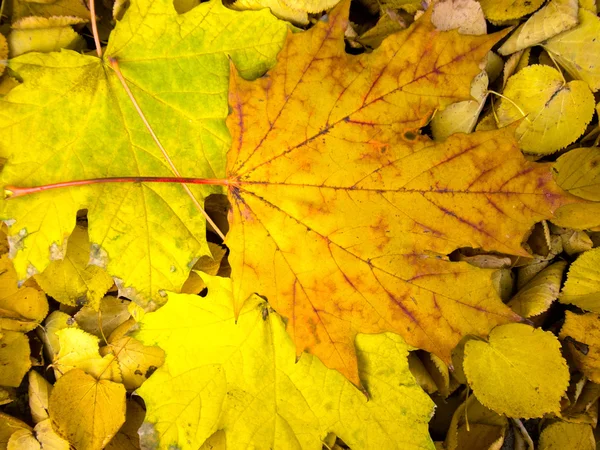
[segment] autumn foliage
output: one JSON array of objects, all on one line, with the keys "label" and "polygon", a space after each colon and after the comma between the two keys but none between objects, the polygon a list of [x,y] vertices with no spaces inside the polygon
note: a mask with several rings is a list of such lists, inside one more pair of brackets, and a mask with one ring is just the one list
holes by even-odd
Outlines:
[{"label": "autumn foliage", "polygon": [[600,392],[600,253],[600,162],[597,94],[600,76],[600,22],[594,2],[565,0],[528,2],[445,0],[427,6],[415,1],[356,2],[241,0],[225,5],[218,0],[136,0],[83,7],[70,0],[45,4],[12,0],[6,18],[11,32],[0,36],[0,75],[1,183],[7,194],[0,207],[0,449],[322,449],[507,449],[535,445],[541,449],[594,449]]}]

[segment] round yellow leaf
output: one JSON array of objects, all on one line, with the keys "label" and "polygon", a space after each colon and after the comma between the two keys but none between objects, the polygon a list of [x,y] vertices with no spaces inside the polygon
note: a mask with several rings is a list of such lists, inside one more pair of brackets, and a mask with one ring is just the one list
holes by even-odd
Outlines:
[{"label": "round yellow leaf", "polygon": [[600,202],[593,203],[574,203],[562,206],[555,211],[555,215],[551,222],[557,225],[566,228],[572,228],[578,230],[583,230],[594,229],[600,227]]},{"label": "round yellow leaf", "polygon": [[22,333],[10,331],[3,331],[0,335],[0,385],[15,387],[19,386],[23,377],[31,367],[29,341],[26,335]]},{"label": "round yellow leaf", "polygon": [[[497,122],[499,127],[503,127],[516,121],[521,120],[516,131],[516,136],[522,150],[529,153],[540,154],[552,153],[574,142],[585,130],[593,115],[595,103],[594,97],[587,84],[577,80],[565,83],[560,73],[552,67],[540,65],[533,65],[524,68],[510,78],[503,93],[510,101],[502,99],[497,110]],[[526,115],[524,119],[522,112]]]},{"label": "round yellow leaf", "polygon": [[6,330],[27,332],[35,329],[48,313],[48,303],[44,293],[32,287],[18,287],[18,278],[13,265],[7,254],[0,256],[0,329]]},{"label": "round yellow leaf", "polygon": [[98,379],[109,379],[120,383],[122,380],[120,370],[112,354],[102,357],[99,352],[99,339],[96,337],[80,329],[74,328],[66,328],[57,332],[59,339],[60,350],[53,363],[57,377],[66,373],[75,368],[78,368]]},{"label": "round yellow leaf", "polygon": [[567,365],[561,354],[559,341],[553,334],[522,324],[507,324],[495,328],[489,335],[489,342],[471,340],[466,343],[463,367],[469,384],[478,400],[485,406],[499,413],[510,417],[527,418],[540,417],[547,413],[558,413],[560,409],[560,400],[565,392],[569,382],[569,373]]},{"label": "round yellow leaf", "polygon": [[103,269],[94,265],[89,265],[90,245],[87,229],[77,226],[69,238],[64,259],[54,260],[42,273],[35,276],[36,280],[45,292],[60,302],[71,306],[85,304],[97,310],[100,301],[108,290],[113,284],[113,278]]},{"label": "round yellow leaf", "polygon": [[600,248],[596,248],[581,254],[569,269],[567,280],[558,299],[563,303],[573,304],[585,310],[600,313]]},{"label": "round yellow leaf", "polygon": [[552,423],[543,430],[540,437],[538,450],[596,450],[596,444],[591,425],[565,422],[560,421]]},{"label": "round yellow leaf", "polygon": [[97,380],[79,369],[74,369],[67,373],[56,382],[50,398],[49,413],[54,427],[60,435],[64,436],[77,450],[100,450],[107,444],[118,431],[125,421],[126,401],[126,391],[123,385],[106,380]]},{"label": "round yellow leaf", "polygon": [[559,261],[544,269],[525,285],[511,300],[508,304],[516,313],[523,317],[530,317],[538,315],[546,311],[557,298],[559,294],[562,279],[562,275],[566,267],[566,261]]},{"label": "round yellow leaf", "polygon": [[579,148],[571,150],[560,157],[558,159],[554,165],[555,178],[560,187],[574,195],[592,201],[600,201],[600,148],[596,147],[589,147],[587,148]]},{"label": "round yellow leaf", "polygon": [[501,22],[519,18],[534,12],[543,4],[544,0],[480,0],[480,3],[487,19],[493,22]]}]

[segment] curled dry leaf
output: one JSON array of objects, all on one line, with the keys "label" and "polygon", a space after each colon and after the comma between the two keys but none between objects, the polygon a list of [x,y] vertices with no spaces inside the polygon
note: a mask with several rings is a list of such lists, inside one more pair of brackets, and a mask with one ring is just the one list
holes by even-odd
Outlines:
[{"label": "curled dry leaf", "polygon": [[500,414],[517,418],[533,418],[560,411],[560,400],[568,387],[569,379],[569,371],[567,365],[560,352],[560,344],[557,338],[551,333],[522,324],[508,324],[497,327],[490,333],[488,342],[477,340],[471,340],[466,343],[463,367],[469,384],[478,400],[484,405]]},{"label": "curled dry leaf", "polygon": [[480,71],[479,64],[500,36],[468,36],[435,30],[427,12],[407,30],[390,36],[372,53],[352,56],[345,53],[343,36],[348,23],[346,2],[308,32],[290,35],[273,71],[252,83],[233,73],[229,82],[232,113],[227,120],[233,134],[233,146],[228,155],[229,197],[232,207],[228,240],[236,312],[253,292],[266,297],[277,312],[286,318],[298,355],[305,349],[359,384],[353,337],[359,332],[372,333],[392,331],[403,335],[411,345],[430,351],[449,363],[451,348],[466,334],[486,335],[495,324],[521,320],[500,301],[491,280],[491,272],[441,257],[462,246],[525,256],[521,241],[532,225],[567,199],[552,181],[548,166],[525,161],[513,140],[511,128],[491,132],[452,136],[437,145],[417,132],[434,110],[468,97],[470,80]]},{"label": "curled dry leaf", "polygon": [[52,389],[52,385],[47,380],[34,370],[29,371],[29,380],[28,391],[29,403],[32,419],[36,424],[49,418],[48,411],[49,399]]},{"label": "curled dry leaf", "polygon": [[595,248],[580,255],[574,263],[570,267],[568,273],[567,280],[559,297],[559,300],[564,303],[573,304],[585,310],[600,313],[600,248]]},{"label": "curled dry leaf", "polygon": [[538,44],[563,32],[576,26],[578,22],[578,10],[579,8],[577,0],[552,0],[535,13],[523,24],[519,26],[503,44],[497,51],[503,55],[508,55],[518,51]]},{"label": "curled dry leaf", "polygon": [[527,318],[538,315],[546,311],[558,297],[562,281],[562,276],[567,264],[565,261],[558,261],[543,270],[539,273],[519,290],[517,294],[512,298],[508,304],[516,313],[523,317]]},{"label": "curled dry leaf", "polygon": [[578,17],[579,25],[552,38],[545,43],[544,47],[563,68],[574,78],[586,82],[592,91],[597,92],[600,88],[600,45],[600,19],[596,14],[580,7]]},{"label": "curled dry leaf", "polygon": [[560,332],[560,337],[565,343],[570,350],[573,359],[578,368],[584,373],[586,377],[595,382],[600,384],[600,318],[597,314],[589,313],[581,315],[567,311],[565,321]]}]

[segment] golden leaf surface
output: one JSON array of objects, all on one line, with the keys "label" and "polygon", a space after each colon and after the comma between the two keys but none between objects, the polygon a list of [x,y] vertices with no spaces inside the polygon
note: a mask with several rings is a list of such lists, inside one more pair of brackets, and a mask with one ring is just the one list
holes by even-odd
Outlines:
[{"label": "golden leaf surface", "polygon": [[560,409],[560,401],[566,390],[569,383],[569,369],[560,352],[560,344],[557,338],[551,333],[522,324],[508,324],[495,328],[490,334],[488,343],[474,339],[467,342],[465,346],[465,356],[463,367],[469,384],[478,400],[487,408],[510,417],[530,418],[541,417],[547,413],[558,413]]},{"label": "golden leaf surface", "polygon": [[540,435],[539,450],[560,450],[564,449],[575,450],[592,450],[596,449],[595,440],[592,427],[587,424],[581,424],[558,421],[551,424],[544,429]]},{"label": "golden leaf surface", "polygon": [[560,295],[559,299],[562,303],[573,304],[585,310],[600,313],[600,248],[595,248],[580,255],[574,263],[570,266],[566,282]]},{"label": "golden leaf surface", "polygon": [[[596,314],[592,313],[588,313],[580,315],[567,311],[564,324],[561,329],[560,338],[564,340],[571,351],[572,357],[576,366],[584,373],[586,377],[596,383],[600,383],[600,317]],[[582,353],[580,345],[573,345],[573,340],[580,344],[584,344],[587,348]],[[571,340],[567,339],[569,336]]]},{"label": "golden leaf surface", "polygon": [[117,432],[125,421],[126,403],[126,392],[123,385],[106,380],[98,380],[79,369],[75,369],[70,371],[58,380],[55,385],[50,398],[49,409],[50,417],[57,432],[64,437],[79,450],[101,450]]},{"label": "golden leaf surface", "polygon": [[464,334],[485,335],[497,324],[520,319],[498,299],[491,280],[492,272],[449,260],[444,256],[462,246],[527,256],[520,243],[534,222],[550,217],[554,209],[568,200],[552,180],[549,166],[527,162],[517,148],[511,129],[467,135],[454,135],[438,145],[417,133],[435,110],[469,97],[470,85],[490,47],[502,36],[464,36],[454,31],[442,32],[435,29],[426,14],[408,29],[389,37],[373,53],[353,56],[344,53],[344,31],[348,23],[346,2],[305,34],[290,35],[274,69],[256,82],[246,82],[233,72],[230,81],[231,114],[228,121],[234,143],[228,155],[229,197],[232,207],[228,237],[236,314],[252,292],[266,297],[274,308],[289,321],[287,328],[295,342],[297,353],[308,350],[358,384],[354,339],[357,333],[397,332],[411,345],[433,352],[449,363],[451,350]]}]

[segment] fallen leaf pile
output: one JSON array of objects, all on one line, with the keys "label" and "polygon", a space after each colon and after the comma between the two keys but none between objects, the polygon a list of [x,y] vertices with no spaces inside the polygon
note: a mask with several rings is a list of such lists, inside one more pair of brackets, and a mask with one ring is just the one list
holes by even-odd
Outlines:
[{"label": "fallen leaf pile", "polygon": [[0,208],[0,450],[272,449],[443,449],[447,450],[596,449],[600,380],[600,22],[594,0],[503,1],[322,0],[161,0],[101,1],[93,9],[77,0],[5,0],[0,8],[0,182],[6,194]]}]

